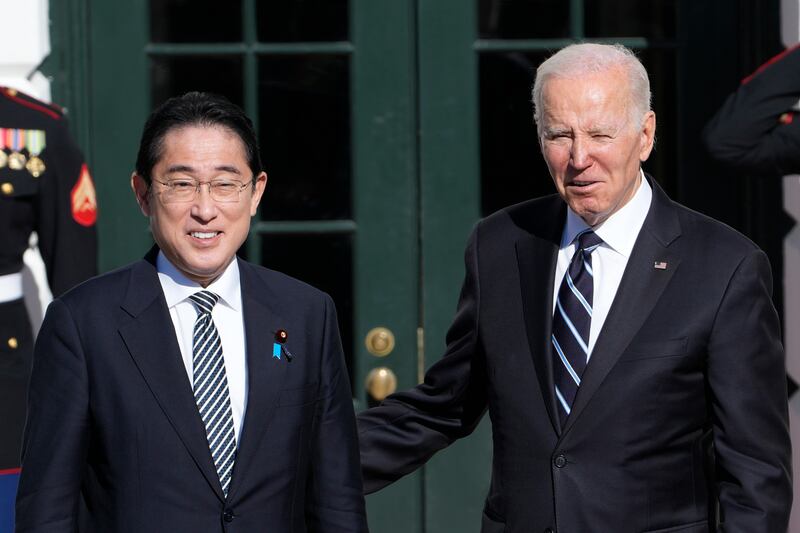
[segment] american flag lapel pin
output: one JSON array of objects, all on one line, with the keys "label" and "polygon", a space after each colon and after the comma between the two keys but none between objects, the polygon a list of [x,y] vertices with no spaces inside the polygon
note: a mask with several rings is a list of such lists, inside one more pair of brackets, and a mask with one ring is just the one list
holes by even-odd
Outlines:
[{"label": "american flag lapel pin", "polygon": [[665,261],[655,261],[654,264],[654,268],[660,270],[666,270],[669,264]]}]

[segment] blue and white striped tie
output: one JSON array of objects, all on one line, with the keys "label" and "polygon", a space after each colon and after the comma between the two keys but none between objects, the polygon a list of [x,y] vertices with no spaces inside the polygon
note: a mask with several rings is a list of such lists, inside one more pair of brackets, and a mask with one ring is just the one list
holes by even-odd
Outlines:
[{"label": "blue and white striped tie", "polygon": [[582,375],[587,364],[589,352],[588,348],[593,304],[593,277],[591,253],[604,241],[592,231],[587,230],[577,236],[577,248],[559,289],[554,315],[551,340],[553,347],[555,392],[557,400],[560,421],[563,426],[569,414],[580,384]]},{"label": "blue and white striped tie", "polygon": [[210,451],[221,485],[223,494],[227,496],[236,455],[236,442],[222,347],[218,331],[214,323],[211,313],[214,306],[219,301],[219,296],[209,291],[203,290],[188,297],[196,307],[198,314],[194,327],[193,344],[193,389],[199,412],[205,426]]}]

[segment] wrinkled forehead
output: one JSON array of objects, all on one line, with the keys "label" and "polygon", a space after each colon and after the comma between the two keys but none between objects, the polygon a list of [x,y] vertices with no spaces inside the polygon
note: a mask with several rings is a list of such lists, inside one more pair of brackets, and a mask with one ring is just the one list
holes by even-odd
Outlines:
[{"label": "wrinkled forehead", "polygon": [[631,92],[625,80],[609,74],[594,74],[581,77],[556,76],[548,78],[543,86],[541,115],[544,128],[549,124],[561,122],[578,123],[589,122],[594,126],[608,128],[619,128],[629,121],[631,105]]}]

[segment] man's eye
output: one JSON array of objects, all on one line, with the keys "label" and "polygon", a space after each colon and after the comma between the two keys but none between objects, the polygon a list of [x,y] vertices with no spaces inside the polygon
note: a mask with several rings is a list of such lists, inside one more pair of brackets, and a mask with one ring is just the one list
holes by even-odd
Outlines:
[{"label": "man's eye", "polygon": [[237,190],[241,187],[240,182],[223,180],[224,181],[216,181],[212,182],[212,187],[216,190],[223,192],[232,192]]},{"label": "man's eye", "polygon": [[195,189],[197,185],[193,181],[189,180],[174,180],[170,182],[170,186],[173,190],[180,191],[184,190]]}]

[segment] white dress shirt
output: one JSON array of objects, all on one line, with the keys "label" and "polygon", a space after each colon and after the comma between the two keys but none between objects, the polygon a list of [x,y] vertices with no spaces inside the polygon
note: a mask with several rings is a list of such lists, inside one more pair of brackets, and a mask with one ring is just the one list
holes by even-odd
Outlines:
[{"label": "white dress shirt", "polygon": [[[221,339],[236,439],[238,446],[246,406],[248,389],[245,334],[242,305],[240,278],[237,260],[235,258],[219,277],[205,288],[221,297],[213,309],[212,316]],[[197,311],[189,296],[203,289],[199,284],[187,278],[174,267],[160,250],[157,259],[158,275],[172,321],[189,381],[193,384],[193,334]]]},{"label": "white dress shirt", "polygon": [[[632,199],[602,223],[591,229],[604,241],[591,254],[594,279],[592,314],[589,343],[589,358],[612,304],[634,245],[649,210],[652,197],[652,189],[640,170],[640,184]],[[576,249],[575,237],[590,226],[568,207],[566,221],[562,235],[555,276],[553,291],[553,311],[555,312],[556,300],[561,283]]]}]

